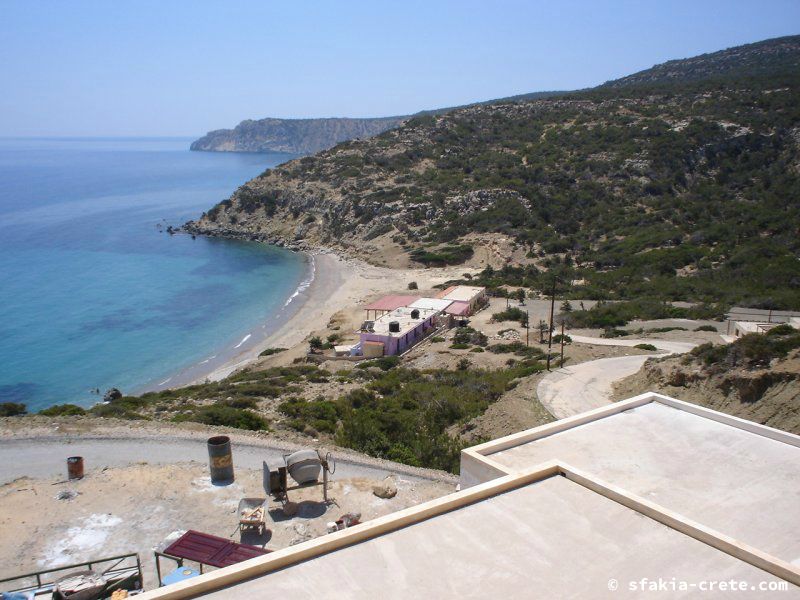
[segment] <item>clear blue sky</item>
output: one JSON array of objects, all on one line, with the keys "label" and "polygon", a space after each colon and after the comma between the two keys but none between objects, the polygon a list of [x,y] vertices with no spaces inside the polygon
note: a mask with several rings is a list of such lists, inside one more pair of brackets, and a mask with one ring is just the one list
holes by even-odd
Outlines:
[{"label": "clear blue sky", "polygon": [[652,66],[657,63],[778,36],[800,33],[800,0],[527,1],[304,1],[100,0],[4,0],[0,14],[0,136],[83,135],[199,135],[213,128],[231,127],[244,118],[393,115],[534,91],[587,87]]}]

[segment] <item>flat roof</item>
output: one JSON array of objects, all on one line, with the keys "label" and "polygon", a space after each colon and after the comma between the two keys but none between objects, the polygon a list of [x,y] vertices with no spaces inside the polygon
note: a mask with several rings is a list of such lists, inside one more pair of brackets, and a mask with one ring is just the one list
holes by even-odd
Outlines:
[{"label": "flat roof", "polygon": [[[644,579],[686,582],[690,587],[670,590],[668,597],[697,598],[700,582],[747,581],[747,597],[776,597],[775,590],[759,589],[760,583],[784,586],[785,597],[800,597],[800,437],[653,393],[649,393],[462,451],[462,490],[446,496],[180,583],[146,593],[142,599],[258,597],[274,594],[287,598],[528,597],[578,598],[643,597],[653,590],[630,588]],[[610,579],[620,587],[610,592]]]},{"label": "flat roof", "polygon": [[452,304],[451,300],[436,298],[431,298],[423,297],[408,305],[410,308],[422,308],[435,310],[439,312],[443,311]]},{"label": "flat roof", "polygon": [[[272,596],[290,599],[340,598],[345,599],[429,597],[434,598],[540,597],[561,598],[609,598],[609,581],[612,577],[627,589],[629,582],[639,582],[643,576],[692,581],[723,580],[780,582],[778,578],[717,549],[651,519],[562,476],[551,476],[402,528],[283,568],[270,574],[204,594],[208,598],[251,598]],[[669,596],[691,598],[695,592]]]},{"label": "flat roof", "polygon": [[441,298],[456,301],[468,302],[486,290],[482,287],[468,286],[459,285],[461,286],[456,286],[446,289],[440,296]]},{"label": "flat roof", "polygon": [[365,310],[381,310],[390,311],[402,307],[407,306],[421,298],[419,296],[403,295],[387,295],[365,306]]},{"label": "flat roof", "polygon": [[[800,563],[800,438],[695,406],[696,413],[674,407],[684,404],[669,398],[676,406],[654,401],[548,434],[548,426],[537,428],[545,435],[492,453],[491,445],[505,446],[502,439],[483,445],[490,447],[482,454],[509,472],[520,471],[554,458],[592,474],[600,479],[789,562]],[[752,426],[751,431],[711,418],[715,415]],[[762,431],[780,433],[777,440],[762,434]]]},{"label": "flat roof", "polygon": [[470,307],[469,302],[453,301],[448,307],[445,312],[452,315],[459,316],[465,315],[469,313]]},{"label": "flat roof", "polygon": [[[373,329],[370,333],[381,335],[396,337],[401,337],[418,326],[424,320],[440,312],[432,309],[414,309],[407,307],[401,307],[383,315],[374,321]],[[389,323],[392,322],[398,322],[400,327],[400,332],[389,332]],[[411,313],[415,310],[419,312],[419,318],[412,318]]]}]

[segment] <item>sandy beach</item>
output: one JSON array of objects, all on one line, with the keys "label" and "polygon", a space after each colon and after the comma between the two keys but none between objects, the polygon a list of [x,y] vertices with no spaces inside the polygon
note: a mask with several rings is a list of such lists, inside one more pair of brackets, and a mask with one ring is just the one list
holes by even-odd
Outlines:
[{"label": "sandy beach", "polygon": [[256,330],[251,338],[241,345],[233,356],[224,356],[224,350],[219,351],[217,360],[210,360],[204,365],[196,365],[174,376],[163,385],[150,387],[156,390],[222,379],[256,360],[261,352],[267,348],[285,348],[296,350],[286,355],[297,356],[300,346],[304,354],[306,340],[315,332],[325,329],[333,316],[343,311],[353,316],[362,310],[362,306],[376,297],[391,293],[408,293],[408,284],[414,280],[422,291],[452,279],[458,278],[470,270],[462,266],[439,268],[399,269],[374,266],[358,259],[341,257],[328,249],[308,254],[313,266],[313,279],[305,289],[300,289],[289,305],[292,310],[287,320],[274,331],[258,339]]}]

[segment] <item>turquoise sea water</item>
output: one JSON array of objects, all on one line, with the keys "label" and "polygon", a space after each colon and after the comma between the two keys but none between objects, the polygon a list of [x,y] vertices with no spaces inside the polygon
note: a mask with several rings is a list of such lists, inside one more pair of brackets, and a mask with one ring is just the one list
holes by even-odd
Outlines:
[{"label": "turquoise sea water", "polygon": [[292,158],[286,155],[249,155],[188,152],[189,140],[179,139],[0,139],[0,401],[25,402],[30,412],[57,403],[70,402],[89,405],[99,400],[90,390],[117,387],[127,393],[163,385],[183,369],[235,352],[245,337],[257,330],[263,336],[269,323],[276,327],[287,300],[308,275],[309,265],[305,256],[258,244],[166,234],[158,226],[177,225],[194,218],[266,168]]}]

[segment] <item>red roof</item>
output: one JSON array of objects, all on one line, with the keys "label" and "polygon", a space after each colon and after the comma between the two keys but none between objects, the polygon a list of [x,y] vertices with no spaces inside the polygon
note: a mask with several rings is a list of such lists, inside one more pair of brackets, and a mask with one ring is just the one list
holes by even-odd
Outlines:
[{"label": "red roof", "polygon": [[163,553],[172,556],[189,560],[216,567],[225,567],[269,553],[271,551],[257,547],[236,543],[228,539],[188,529],[181,537],[166,548]]},{"label": "red roof", "polygon": [[436,294],[436,298],[443,298],[453,291],[457,286],[451,286],[447,288]]},{"label": "red roof", "polygon": [[364,308],[367,310],[376,310],[391,311],[401,307],[407,306],[421,298],[417,296],[393,295],[387,295],[369,304]]},{"label": "red roof", "polygon": [[469,314],[470,306],[469,302],[453,301],[445,310],[446,313],[456,316],[463,316]]}]

